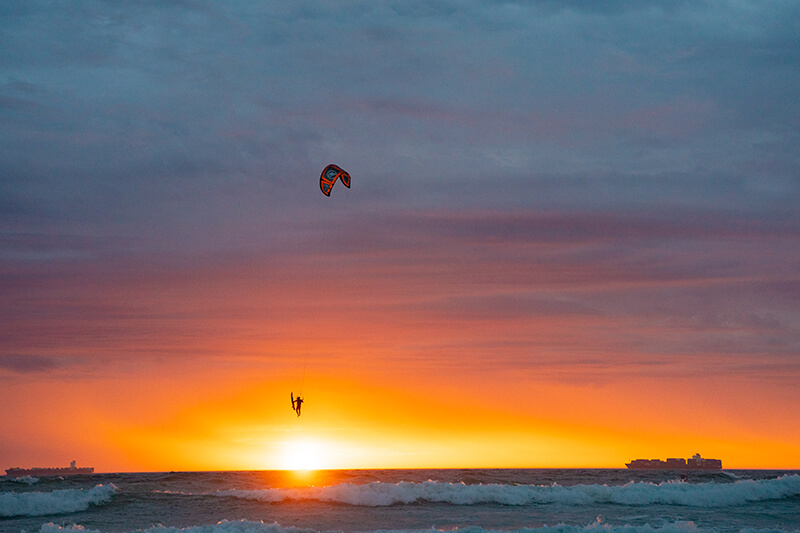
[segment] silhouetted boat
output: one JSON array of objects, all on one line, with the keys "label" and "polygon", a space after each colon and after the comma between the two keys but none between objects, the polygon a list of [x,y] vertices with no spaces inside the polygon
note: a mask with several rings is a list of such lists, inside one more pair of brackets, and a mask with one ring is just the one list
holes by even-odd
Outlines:
[{"label": "silhouetted boat", "polygon": [[76,467],[76,461],[72,461],[69,467],[51,468],[37,467],[26,469],[16,467],[5,470],[7,475],[13,477],[17,477],[30,476],[34,477],[51,476],[59,476],[83,474],[91,474],[95,471],[93,467]]},{"label": "silhouetted boat", "polygon": [[710,459],[702,458],[699,454],[695,454],[692,458],[688,459],[678,458],[669,458],[665,461],[658,459],[637,459],[625,464],[628,469],[679,470],[719,470],[723,467],[720,459]]}]

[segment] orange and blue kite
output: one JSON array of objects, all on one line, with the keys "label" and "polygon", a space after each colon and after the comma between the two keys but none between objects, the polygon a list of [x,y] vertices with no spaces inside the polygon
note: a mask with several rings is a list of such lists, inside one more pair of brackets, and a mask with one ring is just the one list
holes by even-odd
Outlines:
[{"label": "orange and blue kite", "polygon": [[348,188],[350,188],[350,183],[351,177],[348,173],[336,165],[330,163],[322,172],[320,179],[320,186],[322,193],[329,197],[333,186],[337,179],[341,179],[342,183]]}]

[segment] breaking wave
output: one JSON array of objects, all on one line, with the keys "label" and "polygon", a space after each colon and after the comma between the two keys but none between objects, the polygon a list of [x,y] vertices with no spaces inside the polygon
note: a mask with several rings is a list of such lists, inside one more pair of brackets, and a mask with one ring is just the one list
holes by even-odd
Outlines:
[{"label": "breaking wave", "polygon": [[619,486],[597,485],[519,485],[446,483],[431,481],[420,483],[407,482],[393,483],[375,482],[363,485],[343,484],[330,486],[289,489],[223,490],[211,493],[215,496],[230,497],[274,503],[290,500],[313,500],[357,506],[369,506],[373,507],[410,504],[423,501],[461,505],[485,504],[490,503],[515,506],[552,503],[569,505],[614,504],[637,506],[660,504],[699,507],[717,507],[743,504],[749,502],[776,500],[800,496],[800,475],[789,475],[767,480],[741,480],[730,483],[710,483],[696,484],[681,482],[666,482],[658,484],[641,482],[632,482]]},{"label": "breaking wave", "polygon": [[34,484],[39,482],[39,478],[34,477],[30,476],[20,476],[22,477],[17,477],[12,479],[11,481],[13,482],[30,485]]},{"label": "breaking wave", "polygon": [[85,510],[94,505],[100,505],[110,502],[112,496],[118,492],[117,487],[112,484],[107,485],[97,485],[91,489],[66,489],[47,492],[6,492],[0,493],[0,517],[37,516],[72,513]]},{"label": "breaking wave", "polygon": [[[599,521],[587,526],[560,525],[518,529],[510,531],[486,529],[474,526],[458,528],[458,533],[702,533],[715,531],[700,528],[691,522],[680,522],[659,527],[643,526],[610,526]],[[228,521],[224,520],[216,524],[195,526],[183,528],[155,526],[145,530],[137,530],[137,533],[320,533],[312,530],[293,527],[283,527],[276,523],[268,523],[244,520],[240,521]],[[60,526],[50,523],[42,526],[39,533],[62,533],[69,532],[92,533],[104,533],[98,530],[86,529],[79,525],[67,526]],[[443,533],[442,530],[432,528],[417,530],[380,530],[371,533]],[[741,533],[768,533],[764,530],[744,529]],[[769,530],[769,533],[791,533],[775,530]]]}]

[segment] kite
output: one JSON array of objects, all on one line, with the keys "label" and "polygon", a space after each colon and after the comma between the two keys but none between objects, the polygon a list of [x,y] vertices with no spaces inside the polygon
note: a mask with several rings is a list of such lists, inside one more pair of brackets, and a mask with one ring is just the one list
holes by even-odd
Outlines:
[{"label": "kite", "polygon": [[337,179],[340,178],[345,187],[350,188],[350,182],[351,178],[348,173],[336,165],[330,163],[323,171],[320,177],[320,187],[323,193],[324,194],[329,197],[333,186]]}]

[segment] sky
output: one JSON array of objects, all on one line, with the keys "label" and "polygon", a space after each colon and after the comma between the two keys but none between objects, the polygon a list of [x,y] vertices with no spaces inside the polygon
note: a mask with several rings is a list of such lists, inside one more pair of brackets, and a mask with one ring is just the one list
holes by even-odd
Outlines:
[{"label": "sky", "polygon": [[[800,4],[793,1],[339,1],[11,2],[0,4],[0,468],[65,465],[72,459],[103,472],[299,468],[623,467],[631,458],[719,457],[726,468],[800,468],[800,107]],[[352,175],[351,189],[336,183],[328,199],[319,190],[319,172],[333,162]],[[290,392],[306,398],[301,418],[290,409]]]}]

